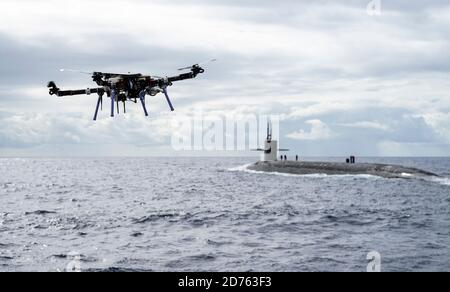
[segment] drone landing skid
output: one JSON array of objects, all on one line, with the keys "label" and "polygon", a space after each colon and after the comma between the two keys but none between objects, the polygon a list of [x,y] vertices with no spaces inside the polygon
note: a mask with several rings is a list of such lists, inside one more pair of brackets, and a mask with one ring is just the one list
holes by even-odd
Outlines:
[{"label": "drone landing skid", "polygon": [[145,116],[148,116],[148,113],[146,108],[145,99],[146,92],[147,91],[143,90],[139,93],[139,97],[144,111]]},{"label": "drone landing skid", "polygon": [[172,112],[174,111],[174,109],[172,105],[171,101],[166,88],[165,89],[164,87],[163,92],[165,96],[169,106]]},{"label": "drone landing skid", "polygon": [[96,108],[93,120],[96,121],[97,119],[99,108],[100,106],[102,110],[103,96],[103,94],[99,94],[99,95]]},{"label": "drone landing skid", "polygon": [[116,90],[114,89],[112,90],[111,91],[111,117],[114,117],[114,105],[116,97]]}]

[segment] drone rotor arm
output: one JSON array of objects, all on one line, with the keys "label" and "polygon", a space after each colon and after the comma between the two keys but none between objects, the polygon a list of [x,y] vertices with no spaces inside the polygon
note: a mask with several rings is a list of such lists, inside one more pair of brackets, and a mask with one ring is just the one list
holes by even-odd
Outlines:
[{"label": "drone rotor arm", "polygon": [[90,89],[90,88],[85,89],[71,90],[62,90],[56,86],[55,82],[54,81],[50,81],[47,86],[49,89],[49,94],[51,95],[55,95],[59,97],[65,96],[84,95],[97,94],[102,95],[105,93],[105,89],[103,87]]},{"label": "drone rotor arm", "polygon": [[[101,94],[105,92],[104,88],[95,88],[91,89],[87,88],[89,89],[71,90],[59,90],[53,93],[54,94],[50,93],[50,95],[56,95],[59,97],[67,96],[84,95],[88,95],[98,93],[96,94]],[[53,89],[51,87],[50,91],[51,93]]]},{"label": "drone rotor arm", "polygon": [[192,66],[194,67],[190,67],[191,71],[192,72],[181,74],[176,76],[168,77],[168,82],[171,84],[173,82],[196,78],[198,74],[201,74],[205,72],[205,70],[199,66],[197,65]]}]

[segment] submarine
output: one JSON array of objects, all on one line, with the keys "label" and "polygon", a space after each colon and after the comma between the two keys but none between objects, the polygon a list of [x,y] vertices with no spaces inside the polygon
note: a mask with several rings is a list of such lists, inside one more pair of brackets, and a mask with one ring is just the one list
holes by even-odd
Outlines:
[{"label": "submarine", "polygon": [[255,150],[263,152],[262,160],[246,167],[248,170],[272,173],[279,173],[301,175],[321,174],[330,175],[371,175],[386,178],[410,178],[439,177],[437,174],[419,169],[397,165],[370,163],[357,163],[354,156],[341,163],[337,162],[291,161],[284,160],[278,161],[278,153],[284,151],[290,151],[287,149],[278,149],[278,142],[272,139],[272,130],[269,122],[267,128],[267,136],[264,147]]}]

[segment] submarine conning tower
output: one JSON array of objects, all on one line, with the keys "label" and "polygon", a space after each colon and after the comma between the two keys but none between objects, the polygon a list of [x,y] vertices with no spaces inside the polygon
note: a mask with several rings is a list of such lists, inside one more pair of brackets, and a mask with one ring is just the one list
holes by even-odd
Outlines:
[{"label": "submarine conning tower", "polygon": [[277,161],[278,146],[278,142],[276,140],[272,140],[272,129],[270,125],[270,123],[268,123],[267,128],[267,136],[264,147],[264,153],[262,157],[262,161]]},{"label": "submarine conning tower", "polygon": [[263,153],[261,160],[262,161],[268,162],[273,161],[277,161],[278,159],[278,152],[281,151],[290,151],[287,149],[278,149],[278,141],[272,139],[272,128],[270,122],[268,122],[267,129],[267,136],[264,144],[264,148],[262,149],[260,148],[256,150],[258,151],[262,151]]}]

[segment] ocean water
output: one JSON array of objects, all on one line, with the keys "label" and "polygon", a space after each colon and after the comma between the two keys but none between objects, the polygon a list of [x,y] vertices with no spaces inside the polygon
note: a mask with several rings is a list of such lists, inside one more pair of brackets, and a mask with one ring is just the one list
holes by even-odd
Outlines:
[{"label": "ocean water", "polygon": [[256,158],[147,158],[23,159],[1,158],[0,163],[0,271],[62,271],[75,267],[83,271],[366,271],[368,252],[375,251],[381,253],[381,271],[450,271],[450,158],[364,158],[359,161],[401,164],[432,171],[441,175],[440,179],[385,179],[373,176],[328,176],[324,175],[292,176],[245,171],[244,165],[254,162]]}]

